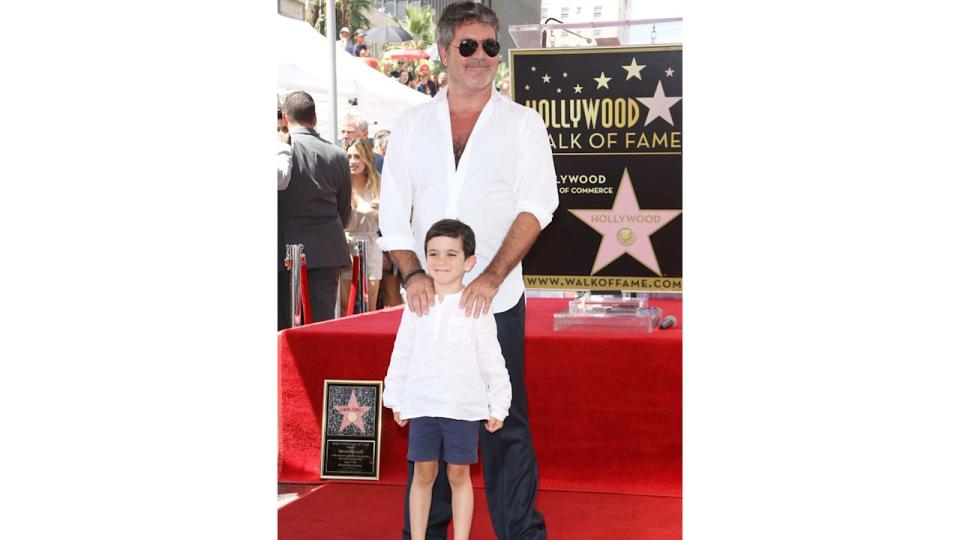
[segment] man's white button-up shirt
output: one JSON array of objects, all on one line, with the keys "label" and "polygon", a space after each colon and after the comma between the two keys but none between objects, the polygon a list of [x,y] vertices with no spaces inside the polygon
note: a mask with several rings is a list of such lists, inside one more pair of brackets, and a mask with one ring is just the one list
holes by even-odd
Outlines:
[{"label": "man's white button-up shirt", "polygon": [[[513,102],[494,91],[481,112],[457,167],[454,160],[447,91],[444,87],[431,101],[411,108],[403,113],[392,130],[383,169],[380,209],[381,250],[413,250],[425,268],[424,239],[428,228],[441,219],[460,219],[475,231],[477,264],[464,277],[464,284],[468,284],[488,266],[499,249],[513,221],[520,212],[528,212],[536,217],[542,229],[548,225],[558,204],[555,171],[546,128],[539,114],[533,110]],[[525,288],[519,263],[504,280],[491,306],[494,313],[504,312],[515,306]]]}]

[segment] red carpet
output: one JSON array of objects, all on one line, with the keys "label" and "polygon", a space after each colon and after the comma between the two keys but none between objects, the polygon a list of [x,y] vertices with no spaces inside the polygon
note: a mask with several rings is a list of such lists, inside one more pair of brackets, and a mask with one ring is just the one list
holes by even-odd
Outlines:
[{"label": "red carpet", "polygon": [[[542,489],[679,496],[681,492],[682,404],[682,311],[680,301],[664,300],[651,302],[679,319],[675,328],[650,334],[595,333],[559,333],[552,331],[552,314],[566,307],[564,299],[529,299],[527,306],[526,351],[526,378],[532,434],[539,463]],[[279,332],[280,398],[279,482],[319,483],[321,405],[324,379],[378,380],[384,378],[400,316],[397,308]],[[405,483],[407,432],[386,417],[382,431],[381,482],[397,484]],[[475,485],[482,486],[482,477],[474,475]],[[590,474],[583,474],[584,465],[590,465]]]},{"label": "red carpet", "polygon": [[[552,330],[552,314],[567,307],[565,299],[529,299],[527,304],[526,349],[526,380],[531,428],[540,471],[539,509],[545,513],[550,539],[644,539],[679,538],[682,474],[682,303],[676,299],[650,302],[679,321],[673,329],[646,334],[600,333],[557,333]],[[320,420],[324,379],[383,380],[401,314],[398,308],[282,331],[279,335],[280,416],[278,482],[319,484]],[[282,508],[279,515],[280,539],[333,538],[399,538],[406,467],[407,429],[401,429],[384,414],[379,482],[365,483],[327,483],[308,496]],[[494,539],[481,490],[476,497],[473,539]],[[479,465],[473,468],[474,487],[483,486]]]},{"label": "red carpet", "polygon": [[[541,490],[538,497],[538,508],[545,516],[550,540],[588,540],[592,539],[615,540],[677,540],[681,538],[681,498],[672,497],[551,491]],[[280,509],[278,516],[278,540],[379,540],[399,538],[402,527],[403,487],[383,484],[328,483]],[[495,540],[482,490],[477,488],[471,540]]]}]

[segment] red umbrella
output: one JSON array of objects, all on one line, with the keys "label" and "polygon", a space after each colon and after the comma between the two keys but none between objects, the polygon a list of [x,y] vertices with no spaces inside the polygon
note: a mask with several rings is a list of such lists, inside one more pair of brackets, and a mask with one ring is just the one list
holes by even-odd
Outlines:
[{"label": "red umbrella", "polygon": [[410,48],[401,48],[387,51],[382,55],[386,59],[428,59],[430,55],[421,49]]}]

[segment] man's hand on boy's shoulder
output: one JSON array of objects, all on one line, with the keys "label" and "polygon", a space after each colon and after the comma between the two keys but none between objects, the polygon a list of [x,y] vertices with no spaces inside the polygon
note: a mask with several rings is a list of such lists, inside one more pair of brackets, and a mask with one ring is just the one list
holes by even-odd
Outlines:
[{"label": "man's hand on boy's shoulder", "polygon": [[434,296],[435,292],[433,279],[425,273],[420,273],[411,277],[405,288],[408,305],[413,312],[420,316],[428,313],[430,307],[434,305]]},{"label": "man's hand on boy's shoulder", "polygon": [[485,427],[487,431],[491,433],[495,432],[503,427],[503,421],[492,417],[485,422]]},{"label": "man's hand on boy's shoulder", "polygon": [[495,277],[485,272],[471,282],[463,291],[459,305],[460,309],[465,309],[465,313],[467,317],[479,318],[481,314],[486,315],[489,311],[494,297],[497,293],[499,288],[499,283]]},{"label": "man's hand on boy's shoulder", "polygon": [[400,412],[394,410],[393,415],[394,419],[396,422],[400,427],[404,427],[408,422],[409,421],[405,419],[401,420],[400,416]]}]

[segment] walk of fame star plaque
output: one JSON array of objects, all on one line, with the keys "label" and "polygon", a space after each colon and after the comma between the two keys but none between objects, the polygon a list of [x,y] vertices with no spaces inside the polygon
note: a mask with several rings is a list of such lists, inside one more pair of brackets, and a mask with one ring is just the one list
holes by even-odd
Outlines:
[{"label": "walk of fame star plaque", "polygon": [[364,479],[377,480],[379,476],[379,463],[381,440],[382,381],[324,380],[320,477],[334,479]]},{"label": "walk of fame star plaque", "polygon": [[554,160],[560,206],[522,262],[526,288],[604,291],[682,292],[682,47],[678,45],[651,46],[593,47],[570,49],[510,49],[511,95],[515,102],[536,111],[543,119]]}]

